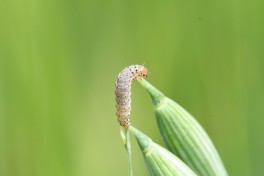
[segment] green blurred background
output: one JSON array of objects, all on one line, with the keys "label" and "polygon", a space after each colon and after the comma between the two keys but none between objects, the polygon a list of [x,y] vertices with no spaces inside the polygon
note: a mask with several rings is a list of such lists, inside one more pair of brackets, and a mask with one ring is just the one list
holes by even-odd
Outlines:
[{"label": "green blurred background", "polygon": [[[258,0],[189,1],[171,0],[158,1],[142,0],[129,1],[119,0],[75,0],[0,0],[0,176],[84,176],[99,175],[123,176],[128,175],[127,156],[119,134],[120,129],[115,116],[114,83],[119,72],[125,67],[132,64],[145,64],[150,73],[148,80],[171,98],[175,100],[193,114],[208,132],[216,146],[231,176],[263,175],[264,169],[264,117],[264,31],[264,1]],[[156,126],[150,98],[144,89],[135,82],[132,92],[132,121],[135,126],[163,145]],[[133,158],[135,176],[149,175],[135,140],[133,140]]]}]

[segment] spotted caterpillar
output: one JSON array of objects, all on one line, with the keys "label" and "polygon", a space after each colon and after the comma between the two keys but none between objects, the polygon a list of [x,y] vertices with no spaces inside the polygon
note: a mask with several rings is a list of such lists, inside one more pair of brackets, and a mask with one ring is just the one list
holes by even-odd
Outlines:
[{"label": "spotted caterpillar", "polygon": [[131,97],[130,99],[131,93],[131,85],[133,80],[140,76],[145,77],[147,77],[148,73],[146,68],[144,66],[138,65],[131,65],[122,70],[119,74],[115,84],[116,103],[116,107],[117,111],[116,114],[118,118],[117,119],[121,126],[125,128],[126,128],[131,125],[130,118],[129,119],[131,107]]}]

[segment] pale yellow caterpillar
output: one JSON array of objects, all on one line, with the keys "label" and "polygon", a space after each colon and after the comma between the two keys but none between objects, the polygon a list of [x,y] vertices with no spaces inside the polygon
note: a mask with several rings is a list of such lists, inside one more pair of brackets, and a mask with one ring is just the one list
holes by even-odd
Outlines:
[{"label": "pale yellow caterpillar", "polygon": [[121,126],[125,128],[126,128],[131,125],[130,118],[129,119],[131,107],[131,85],[133,80],[140,76],[145,77],[147,77],[148,73],[146,68],[144,66],[138,65],[131,65],[122,70],[119,74],[115,84],[116,103],[116,107],[117,111],[116,114],[118,118],[117,119]]}]

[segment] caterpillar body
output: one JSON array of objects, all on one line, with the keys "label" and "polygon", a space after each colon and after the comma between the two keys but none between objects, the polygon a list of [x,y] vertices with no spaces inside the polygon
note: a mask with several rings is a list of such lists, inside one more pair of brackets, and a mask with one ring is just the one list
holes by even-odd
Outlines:
[{"label": "caterpillar body", "polygon": [[138,77],[147,77],[148,73],[146,68],[144,66],[140,65],[131,65],[122,70],[119,74],[115,84],[116,105],[116,111],[117,119],[121,126],[125,128],[126,128],[131,125],[131,122],[129,116],[130,116],[131,104],[131,87],[132,81],[136,79]]}]

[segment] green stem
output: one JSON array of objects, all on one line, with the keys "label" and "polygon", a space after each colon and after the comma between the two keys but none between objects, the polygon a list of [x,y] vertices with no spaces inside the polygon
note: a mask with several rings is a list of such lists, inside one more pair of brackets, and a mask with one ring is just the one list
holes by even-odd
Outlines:
[{"label": "green stem", "polygon": [[132,165],[132,158],[131,145],[130,138],[130,134],[128,129],[122,129],[121,127],[121,136],[123,140],[126,150],[128,154],[129,164],[129,175],[132,176],[133,176]]},{"label": "green stem", "polygon": [[127,138],[126,142],[127,140],[126,147],[128,153],[129,161],[129,172],[130,176],[133,176],[132,165],[132,158],[131,145],[130,138],[130,134],[128,130],[129,129],[125,129],[126,137]]}]

